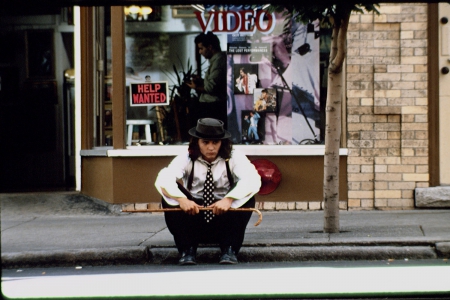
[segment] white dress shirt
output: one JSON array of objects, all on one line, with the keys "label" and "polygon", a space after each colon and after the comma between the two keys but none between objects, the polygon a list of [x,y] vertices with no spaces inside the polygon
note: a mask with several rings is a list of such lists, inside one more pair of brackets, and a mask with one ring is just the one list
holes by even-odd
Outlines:
[{"label": "white dress shirt", "polygon": [[[239,151],[233,150],[229,162],[230,171],[234,179],[235,187],[229,192],[230,184],[228,179],[225,160],[219,156],[212,164],[211,171],[212,171],[214,183],[214,196],[217,201],[227,197],[235,199],[230,207],[237,208],[244,204],[259,191],[261,184],[261,179],[256,169],[246,156]],[[169,166],[162,169],[159,173],[155,183],[155,187],[169,205],[175,206],[179,205],[178,201],[170,197],[163,196],[162,187],[173,197],[186,197],[180,190],[177,185],[176,181],[182,179],[184,188],[187,187],[189,176],[192,169],[192,162],[187,152],[185,154],[179,155],[173,159]],[[190,192],[195,199],[202,199],[204,182],[206,178],[207,168],[206,161],[199,157],[194,163],[194,175]]]}]

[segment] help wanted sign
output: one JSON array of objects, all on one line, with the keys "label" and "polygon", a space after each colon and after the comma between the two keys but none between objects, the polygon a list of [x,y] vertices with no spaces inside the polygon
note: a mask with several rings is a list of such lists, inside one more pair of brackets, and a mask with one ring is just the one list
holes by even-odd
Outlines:
[{"label": "help wanted sign", "polygon": [[130,106],[148,106],[152,105],[156,106],[169,104],[168,89],[168,82],[149,82],[145,83],[134,83],[130,84]]}]

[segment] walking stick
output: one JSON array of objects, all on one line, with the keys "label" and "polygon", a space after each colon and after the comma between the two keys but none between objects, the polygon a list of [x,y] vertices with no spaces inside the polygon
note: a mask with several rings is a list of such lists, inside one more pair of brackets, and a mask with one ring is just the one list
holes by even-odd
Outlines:
[{"label": "walking stick", "polygon": [[[160,209],[147,209],[127,210],[122,210],[122,212],[128,212],[132,213],[143,212],[167,212],[184,211],[180,208],[162,208]],[[229,211],[234,212],[256,212],[259,216],[258,220],[257,221],[253,226],[257,226],[261,223],[262,219],[262,214],[258,209],[252,208],[230,208]],[[199,208],[199,210],[207,211],[208,210],[213,210],[213,208],[203,207],[204,208]]]}]

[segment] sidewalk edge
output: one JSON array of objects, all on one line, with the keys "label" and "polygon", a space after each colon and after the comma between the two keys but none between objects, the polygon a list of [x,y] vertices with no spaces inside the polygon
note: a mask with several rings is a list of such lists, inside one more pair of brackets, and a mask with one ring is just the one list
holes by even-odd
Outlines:
[{"label": "sidewalk edge", "polygon": [[[260,262],[303,261],[325,261],[346,260],[350,261],[361,260],[399,260],[432,259],[450,256],[450,252],[439,252],[433,245],[425,246],[421,245],[417,246],[301,246],[243,247],[238,256],[239,260],[244,263]],[[178,251],[173,247],[151,248],[144,246],[133,246],[129,247],[101,248],[84,249],[37,251],[10,253],[1,253],[2,268],[35,267],[70,266],[133,264],[177,264],[179,256]],[[199,248],[197,258],[199,263],[217,263],[220,255],[218,248]]]}]

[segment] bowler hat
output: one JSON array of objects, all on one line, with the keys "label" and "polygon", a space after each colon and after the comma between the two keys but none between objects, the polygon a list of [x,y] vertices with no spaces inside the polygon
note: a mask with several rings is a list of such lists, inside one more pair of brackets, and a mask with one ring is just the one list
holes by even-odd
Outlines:
[{"label": "bowler hat", "polygon": [[232,135],[226,130],[225,130],[223,126],[225,124],[221,121],[216,119],[210,118],[204,118],[198,120],[197,125],[189,130],[189,134],[194,137],[208,140],[227,139]]}]

